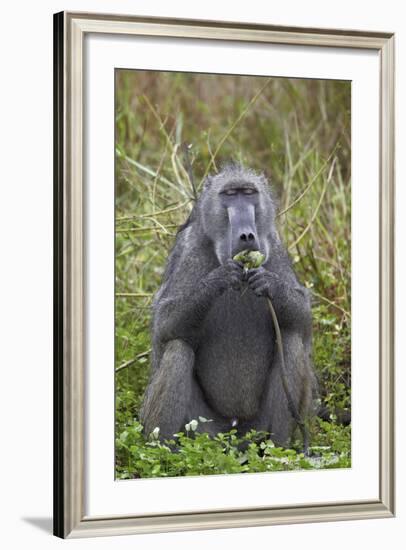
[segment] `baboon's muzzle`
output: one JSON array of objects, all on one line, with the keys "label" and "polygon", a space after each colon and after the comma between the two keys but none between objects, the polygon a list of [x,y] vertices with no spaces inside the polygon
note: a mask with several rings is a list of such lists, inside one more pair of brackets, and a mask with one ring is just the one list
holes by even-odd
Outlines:
[{"label": "baboon's muzzle", "polygon": [[235,205],[228,207],[227,209],[231,231],[231,257],[245,249],[252,250],[257,250],[259,245],[255,220],[255,206],[251,204],[247,204],[242,198],[237,200]]}]

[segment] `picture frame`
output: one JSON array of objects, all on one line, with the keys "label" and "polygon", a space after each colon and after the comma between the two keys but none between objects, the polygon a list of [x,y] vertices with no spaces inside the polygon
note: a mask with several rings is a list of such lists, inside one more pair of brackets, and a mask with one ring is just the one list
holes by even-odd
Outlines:
[{"label": "picture frame", "polygon": [[[252,526],[352,519],[388,518],[393,516],[395,507],[394,434],[394,35],[390,33],[271,26],[267,25],[98,14],[63,12],[54,15],[54,535],[64,538],[182,530]],[[85,410],[88,379],[85,372],[87,339],[85,258],[88,251],[86,243],[86,211],[90,198],[85,192],[86,143],[84,137],[86,67],[83,43],[88,35],[99,36],[112,35],[126,37],[137,36],[200,41],[209,40],[221,44],[234,43],[271,44],[310,48],[350,49],[379,53],[379,194],[379,423],[378,490],[374,498],[336,502],[328,499],[324,502],[243,507],[223,509],[183,510],[152,514],[124,513],[91,516],[86,513],[86,479],[89,474],[85,454],[85,440],[88,435]]]}]

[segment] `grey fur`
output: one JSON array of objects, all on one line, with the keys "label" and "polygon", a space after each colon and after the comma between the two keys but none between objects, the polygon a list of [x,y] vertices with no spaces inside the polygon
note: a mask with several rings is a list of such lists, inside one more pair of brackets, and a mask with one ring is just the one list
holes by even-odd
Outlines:
[{"label": "grey fur", "polygon": [[[275,343],[275,333],[266,298],[270,296],[277,315],[282,335],[286,367],[296,407],[303,419],[310,414],[315,381],[311,360],[311,313],[309,293],[297,280],[288,255],[281,242],[274,224],[275,206],[265,177],[238,165],[230,165],[214,176],[208,178],[201,194],[188,220],[178,232],[175,244],[169,256],[162,284],[153,301],[153,350],[151,374],[141,411],[141,420],[147,434],[159,425],[161,438],[170,438],[192,419],[201,416],[211,419],[211,423],[199,423],[198,429],[214,434],[228,430],[234,425],[241,435],[250,429],[270,431],[276,444],[287,445],[295,427],[282,385],[280,361]],[[243,188],[249,186],[256,189],[255,218],[258,248],[267,256],[263,266],[248,273],[246,282],[240,265],[231,259],[231,232],[226,212],[220,201],[220,193],[229,188]]]}]

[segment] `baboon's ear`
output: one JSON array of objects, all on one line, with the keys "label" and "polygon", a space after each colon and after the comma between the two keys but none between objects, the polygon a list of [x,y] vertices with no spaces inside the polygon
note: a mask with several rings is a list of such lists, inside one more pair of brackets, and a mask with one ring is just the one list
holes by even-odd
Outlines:
[{"label": "baboon's ear", "polygon": [[270,184],[271,186],[272,178],[273,180],[271,170],[270,168],[266,168],[265,171],[264,169],[260,175],[261,179],[269,186]]},{"label": "baboon's ear", "polygon": [[212,176],[208,175],[205,180],[204,183],[204,189],[208,189],[212,186],[211,185],[213,178]]}]

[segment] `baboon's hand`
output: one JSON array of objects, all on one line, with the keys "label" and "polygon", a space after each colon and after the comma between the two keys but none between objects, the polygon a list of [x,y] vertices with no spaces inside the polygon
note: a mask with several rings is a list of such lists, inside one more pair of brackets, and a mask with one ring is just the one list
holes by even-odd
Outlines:
[{"label": "baboon's hand", "polygon": [[243,276],[243,268],[242,264],[231,259],[228,259],[224,264],[215,269],[208,275],[207,280],[210,284],[214,284],[219,291],[224,291],[231,287],[235,290],[239,290],[241,287]]},{"label": "baboon's hand", "polygon": [[262,267],[257,268],[249,270],[247,273],[247,279],[249,287],[256,295],[260,297],[262,296],[272,298],[273,294],[278,292],[278,288],[280,285],[280,280],[279,276],[274,273],[269,271]]}]

